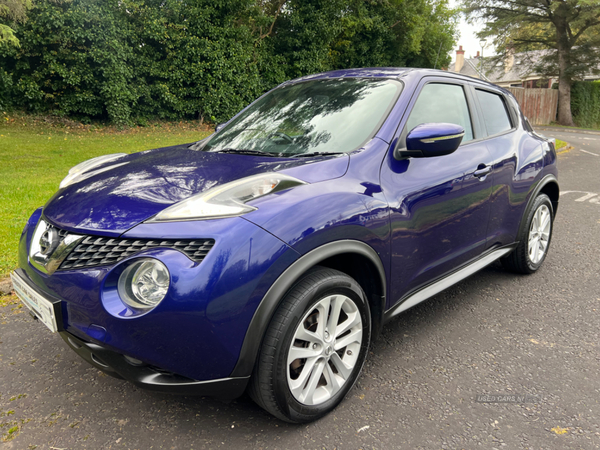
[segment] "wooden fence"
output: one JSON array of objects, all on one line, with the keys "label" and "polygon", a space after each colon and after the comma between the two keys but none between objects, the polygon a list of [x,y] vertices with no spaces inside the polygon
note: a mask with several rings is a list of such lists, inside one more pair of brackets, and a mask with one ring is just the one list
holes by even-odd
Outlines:
[{"label": "wooden fence", "polygon": [[524,114],[529,120],[532,125],[547,125],[555,121],[557,116],[558,96],[558,90],[554,89],[522,88],[509,88],[519,103]]}]

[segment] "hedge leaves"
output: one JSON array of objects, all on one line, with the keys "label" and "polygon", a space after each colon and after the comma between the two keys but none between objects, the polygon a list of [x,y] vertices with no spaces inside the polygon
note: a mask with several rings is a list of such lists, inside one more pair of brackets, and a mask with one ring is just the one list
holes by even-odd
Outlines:
[{"label": "hedge leaves", "polygon": [[175,119],[193,118],[216,122],[226,120],[262,93],[287,79],[321,71],[351,67],[416,65],[433,68],[439,53],[438,68],[449,63],[449,53],[454,43],[455,12],[442,0],[38,0],[28,14],[28,20],[14,28],[21,47],[0,45],[0,107],[17,107],[29,111],[67,115],[81,120],[106,119],[118,124],[131,124],[153,118]]}]

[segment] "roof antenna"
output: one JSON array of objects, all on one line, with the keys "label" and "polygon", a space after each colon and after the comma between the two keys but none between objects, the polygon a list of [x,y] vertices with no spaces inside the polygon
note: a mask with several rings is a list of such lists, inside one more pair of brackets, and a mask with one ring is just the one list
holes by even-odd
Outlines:
[{"label": "roof antenna", "polygon": [[440,45],[436,58],[436,60],[434,66],[434,70],[436,69],[437,65],[437,63],[441,49],[443,41],[442,42],[441,40]]}]

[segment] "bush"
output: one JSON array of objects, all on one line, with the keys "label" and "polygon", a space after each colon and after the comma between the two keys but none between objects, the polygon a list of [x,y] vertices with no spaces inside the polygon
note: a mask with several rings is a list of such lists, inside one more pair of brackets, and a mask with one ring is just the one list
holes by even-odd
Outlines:
[{"label": "bush", "polygon": [[16,107],[28,111],[74,117],[83,120],[104,120],[123,125],[143,123],[149,119],[201,119],[214,122],[224,122],[262,93],[287,79],[322,71],[358,66],[418,65],[432,68],[441,47],[440,67],[449,62],[448,53],[453,46],[454,14],[446,0],[440,0],[433,5],[429,0],[412,0],[408,3],[355,0],[147,0],[38,0],[29,12],[27,21],[15,28],[21,47],[0,46],[0,108]]},{"label": "bush", "polygon": [[571,91],[571,104],[574,121],[578,126],[586,128],[600,128],[600,81],[580,81],[573,84]]}]

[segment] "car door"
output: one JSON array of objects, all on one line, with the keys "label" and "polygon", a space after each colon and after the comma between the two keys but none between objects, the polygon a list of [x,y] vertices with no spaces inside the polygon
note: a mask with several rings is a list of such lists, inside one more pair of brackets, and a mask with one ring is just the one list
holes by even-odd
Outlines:
[{"label": "car door", "polygon": [[526,199],[533,182],[541,173],[543,165],[540,140],[532,139],[528,133],[518,132],[518,105],[512,105],[503,92],[488,85],[473,84],[472,92],[478,103],[482,125],[486,132],[486,144],[493,161],[493,195],[490,201],[490,217],[488,229],[487,248],[510,244],[514,242]]},{"label": "car door", "polygon": [[397,160],[390,154],[381,167],[381,184],[390,207],[391,239],[391,290],[388,307],[392,306],[409,293],[440,277],[481,254],[485,247],[490,210],[489,202],[492,189],[491,170],[491,156],[485,144],[479,138],[482,134],[481,123],[477,114],[470,88],[458,79],[427,77],[422,79],[399,125],[399,146],[403,146],[408,132],[420,123],[455,123],[465,128],[465,135],[459,148],[452,154],[434,157],[413,157]]}]

